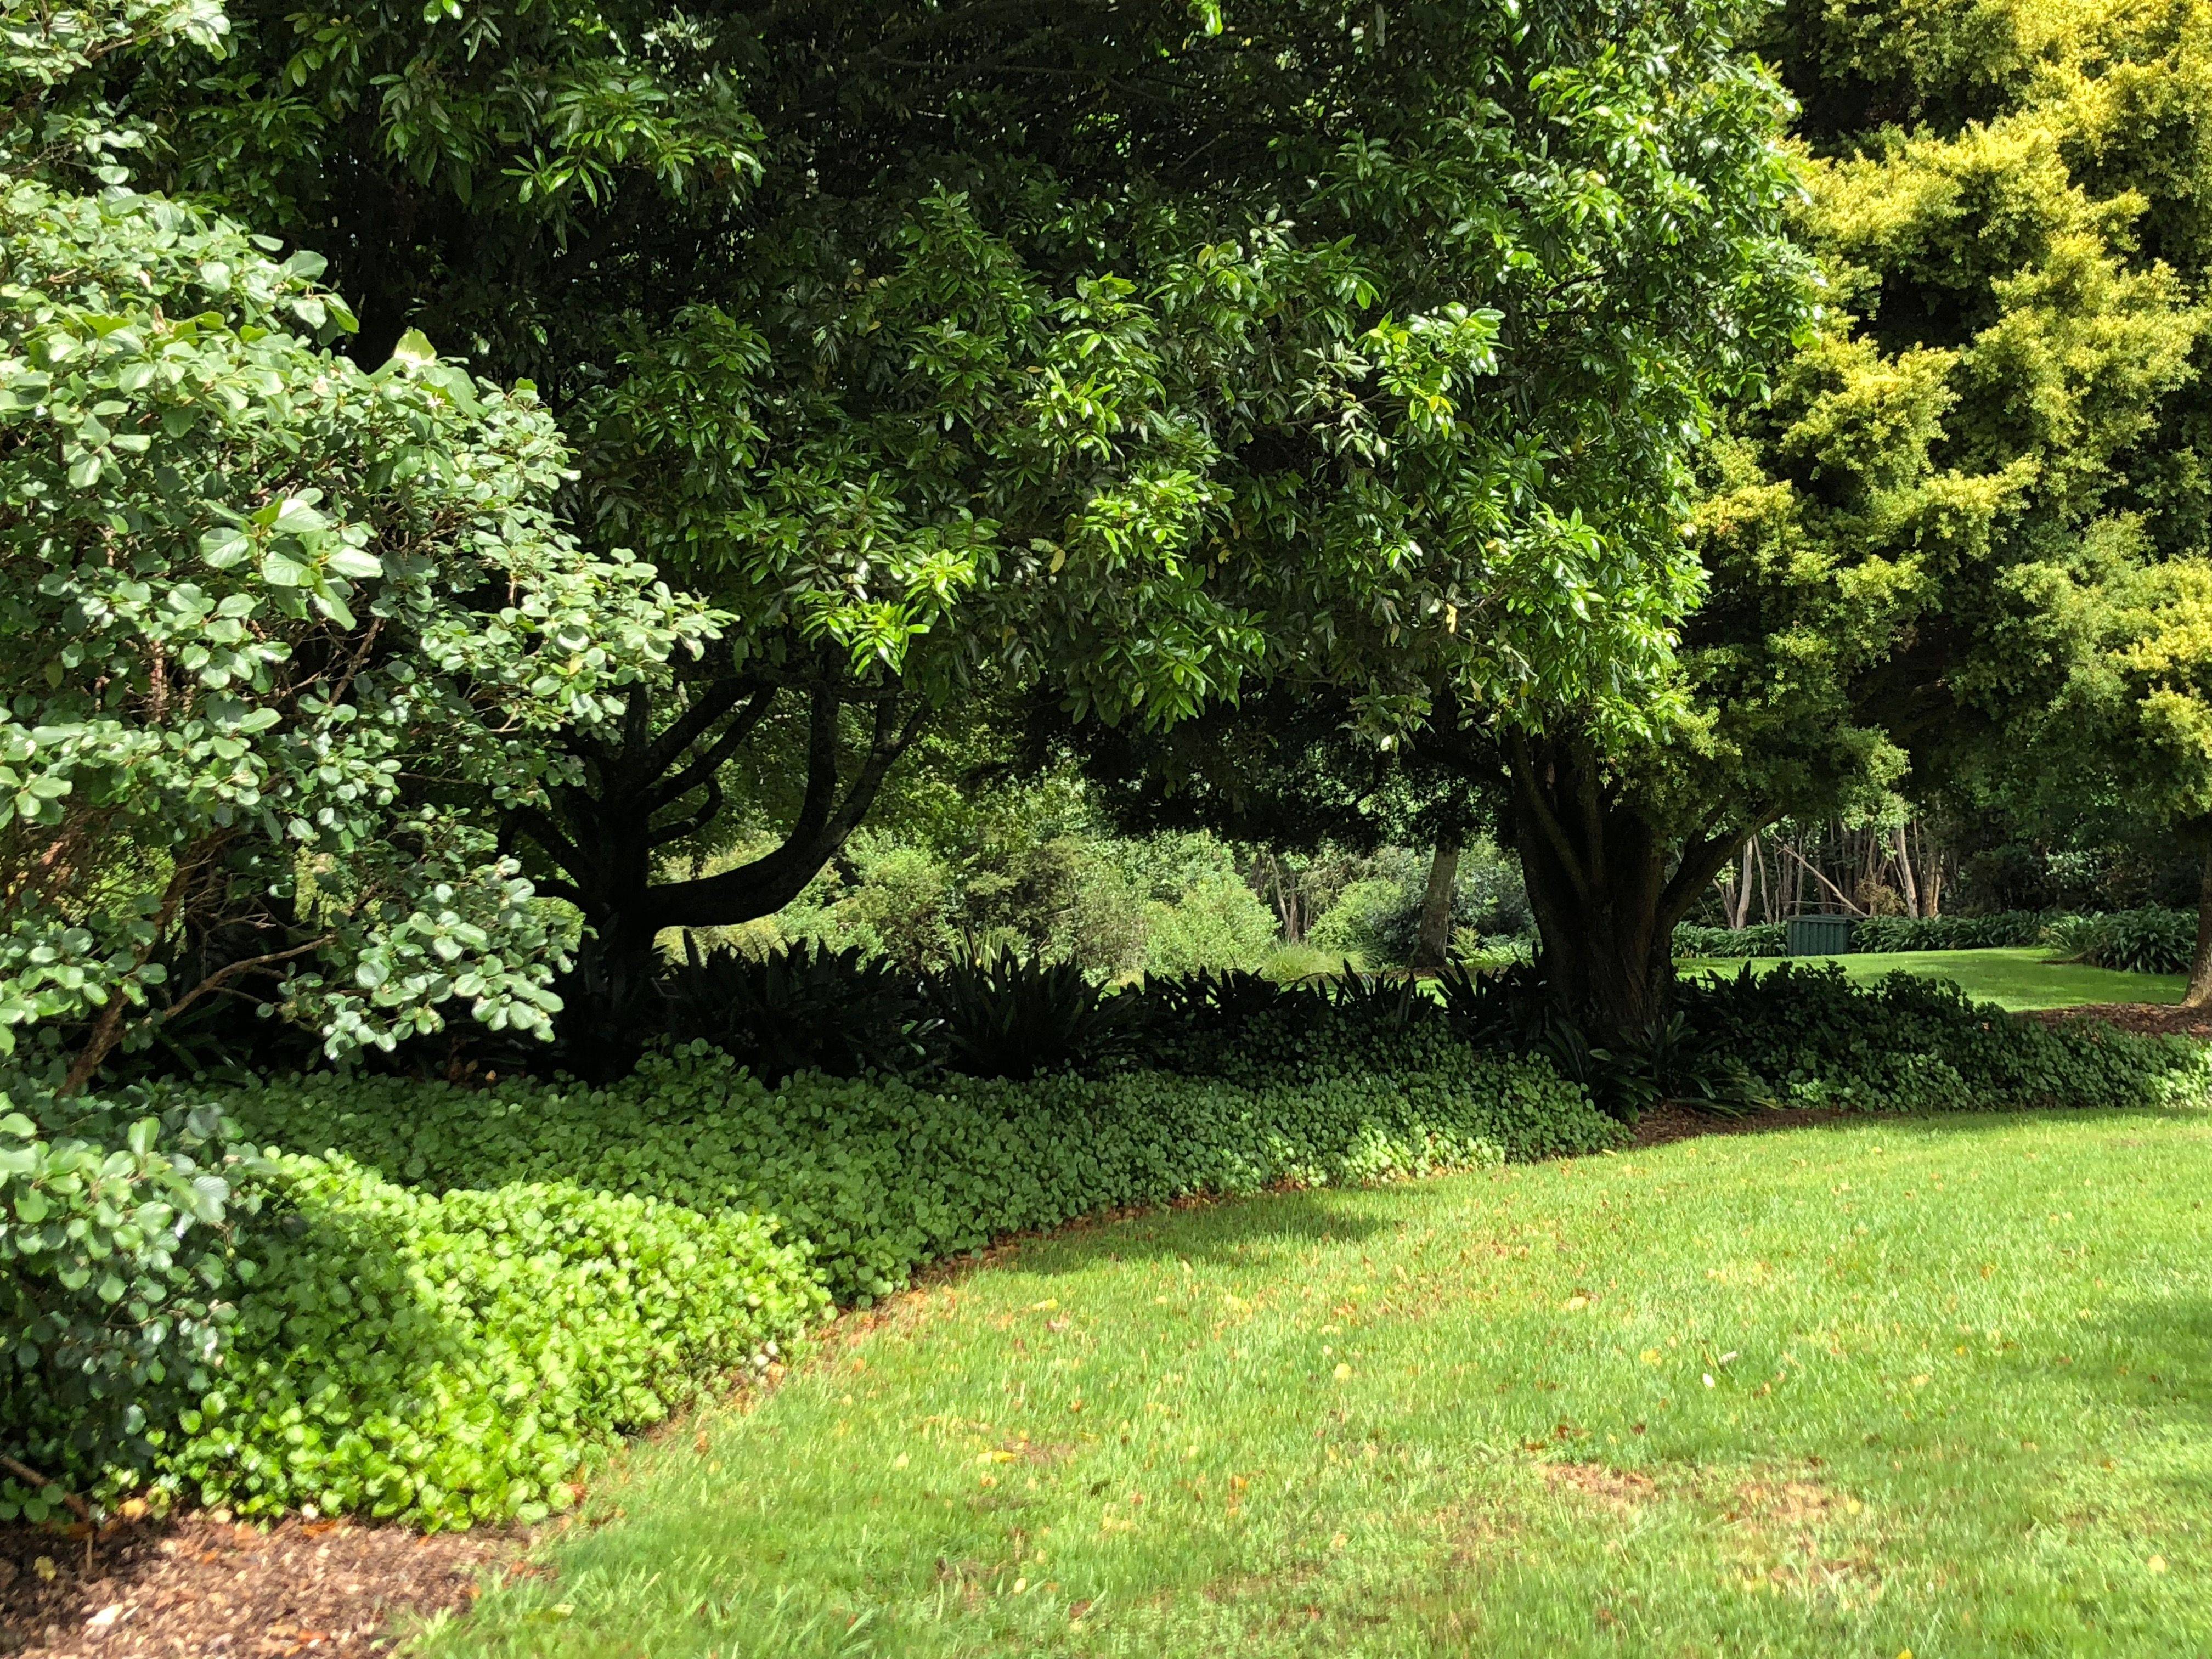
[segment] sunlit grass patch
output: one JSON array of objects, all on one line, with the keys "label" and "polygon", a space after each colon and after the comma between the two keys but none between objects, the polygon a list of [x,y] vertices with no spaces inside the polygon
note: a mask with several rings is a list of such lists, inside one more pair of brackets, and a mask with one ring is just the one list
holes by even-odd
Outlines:
[{"label": "sunlit grass patch", "polygon": [[[1793,959],[1807,966],[1839,965],[1852,981],[1868,984],[1896,971],[1954,981],[1970,995],[2015,1011],[2108,1003],[2169,1003],[2179,1000],[2186,982],[2184,975],[2128,973],[2049,960],[2051,951],[2041,945],[1960,951],[1867,953]],[[1735,973],[1744,963],[1700,960],[1680,964],[1680,971]],[[1752,960],[1753,972],[1770,972],[1784,958]]]},{"label": "sunlit grass patch", "polygon": [[1152,1215],[1030,1243],[911,1297],[866,1336],[829,1343],[771,1395],[636,1450],[543,1551],[553,1574],[496,1591],[430,1648],[437,1655],[1563,1654],[2171,1654],[2212,1650],[2211,1258],[2204,1249],[2212,1130],[2196,1115],[1898,1120],[1733,1138],[1380,1189],[1291,1193]]}]

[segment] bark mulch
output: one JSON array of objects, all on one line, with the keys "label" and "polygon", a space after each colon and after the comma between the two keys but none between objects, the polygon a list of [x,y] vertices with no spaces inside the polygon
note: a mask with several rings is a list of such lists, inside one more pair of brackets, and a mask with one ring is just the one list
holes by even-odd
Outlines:
[{"label": "bark mulch", "polygon": [[489,1529],[424,1536],[404,1528],[291,1519],[269,1528],[228,1524],[198,1512],[167,1522],[118,1526],[97,1540],[88,1573],[82,1530],[0,1527],[0,1653],[19,1659],[290,1659],[290,1656],[368,1656],[392,1651],[391,1620],[403,1610],[421,1616],[470,1605],[487,1570],[520,1570],[521,1533]]},{"label": "bark mulch", "polygon": [[1674,1104],[1663,1104],[1642,1113],[1634,1128],[1634,1144],[1640,1149],[1687,1139],[1718,1135],[1768,1132],[1862,1118],[1865,1115],[1836,1109],[1783,1109],[1756,1111],[1742,1116],[1726,1116]]},{"label": "bark mulch", "polygon": [[2212,1039],[2212,1006],[2187,1009],[2171,1004],[2107,1004],[2033,1011],[2021,1016],[2051,1025],[2087,1020],[2100,1021],[2127,1031],[2147,1035],[2175,1035],[2200,1039]]}]

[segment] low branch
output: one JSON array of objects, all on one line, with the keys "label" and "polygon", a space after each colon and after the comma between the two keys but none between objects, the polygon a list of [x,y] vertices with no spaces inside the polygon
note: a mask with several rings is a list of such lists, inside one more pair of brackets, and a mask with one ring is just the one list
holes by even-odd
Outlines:
[{"label": "low branch", "polygon": [[[58,1487],[61,1483],[51,1480],[10,1455],[0,1453],[0,1466],[40,1492],[50,1487]],[[88,1504],[81,1496],[64,1489],[62,1501],[88,1526],[94,1525],[94,1517]]]},{"label": "low branch", "polygon": [[1779,848],[1830,891],[1850,915],[1863,917],[1869,913],[1849,899],[1830,878],[1800,854],[1794,846],[1784,841],[1777,843]]}]

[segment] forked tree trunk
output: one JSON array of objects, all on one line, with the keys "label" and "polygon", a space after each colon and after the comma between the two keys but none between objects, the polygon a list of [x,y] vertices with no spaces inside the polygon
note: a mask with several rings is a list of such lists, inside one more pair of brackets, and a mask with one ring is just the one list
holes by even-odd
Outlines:
[{"label": "forked tree trunk", "polygon": [[1620,795],[1587,747],[1571,740],[1517,741],[1510,748],[1513,833],[1540,938],[1546,974],[1554,999],[1596,1044],[1641,1038],[1668,1010],[1674,986],[1672,933],[1720,868],[1740,852],[1759,825],[1723,830],[1715,823],[1686,842],[1653,821],[1637,802]]},{"label": "forked tree trunk", "polygon": [[2196,1008],[2212,1005],[2212,848],[2209,848],[2203,855],[2200,887],[2197,933],[2189,981],[2183,1000],[2183,1006]]},{"label": "forked tree trunk", "polygon": [[1455,831],[1440,836],[1433,854],[1410,965],[1413,971],[1440,971],[1448,962],[1451,940],[1453,902],[1462,838]]},{"label": "forked tree trunk", "polygon": [[[629,1069],[653,1021],[658,938],[665,929],[735,926],[780,910],[837,854],[871,807],[889,770],[915,739],[924,714],[894,686],[856,690],[828,669],[818,680],[787,688],[729,677],[694,687],[684,708],[657,721],[649,690],[634,689],[622,730],[575,740],[585,780],[555,789],[553,811],[526,808],[511,815],[511,831],[536,843],[560,875],[538,882],[539,892],[574,903],[586,924],[572,970],[556,988],[565,1005],[559,1023],[571,1063],[586,1077],[611,1077]],[[707,830],[722,809],[720,773],[786,690],[806,702],[805,793],[781,844],[721,872],[671,881],[656,880],[663,848]],[[849,757],[841,716],[863,697],[873,708]]]}]

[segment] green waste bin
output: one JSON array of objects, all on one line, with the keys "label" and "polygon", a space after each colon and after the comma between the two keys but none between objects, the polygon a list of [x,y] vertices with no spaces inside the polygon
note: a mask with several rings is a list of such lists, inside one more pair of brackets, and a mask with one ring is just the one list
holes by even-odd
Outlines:
[{"label": "green waste bin", "polygon": [[1786,923],[1786,953],[1791,957],[1841,955],[1850,950],[1850,918],[1842,915],[1817,915],[1792,917]]}]

